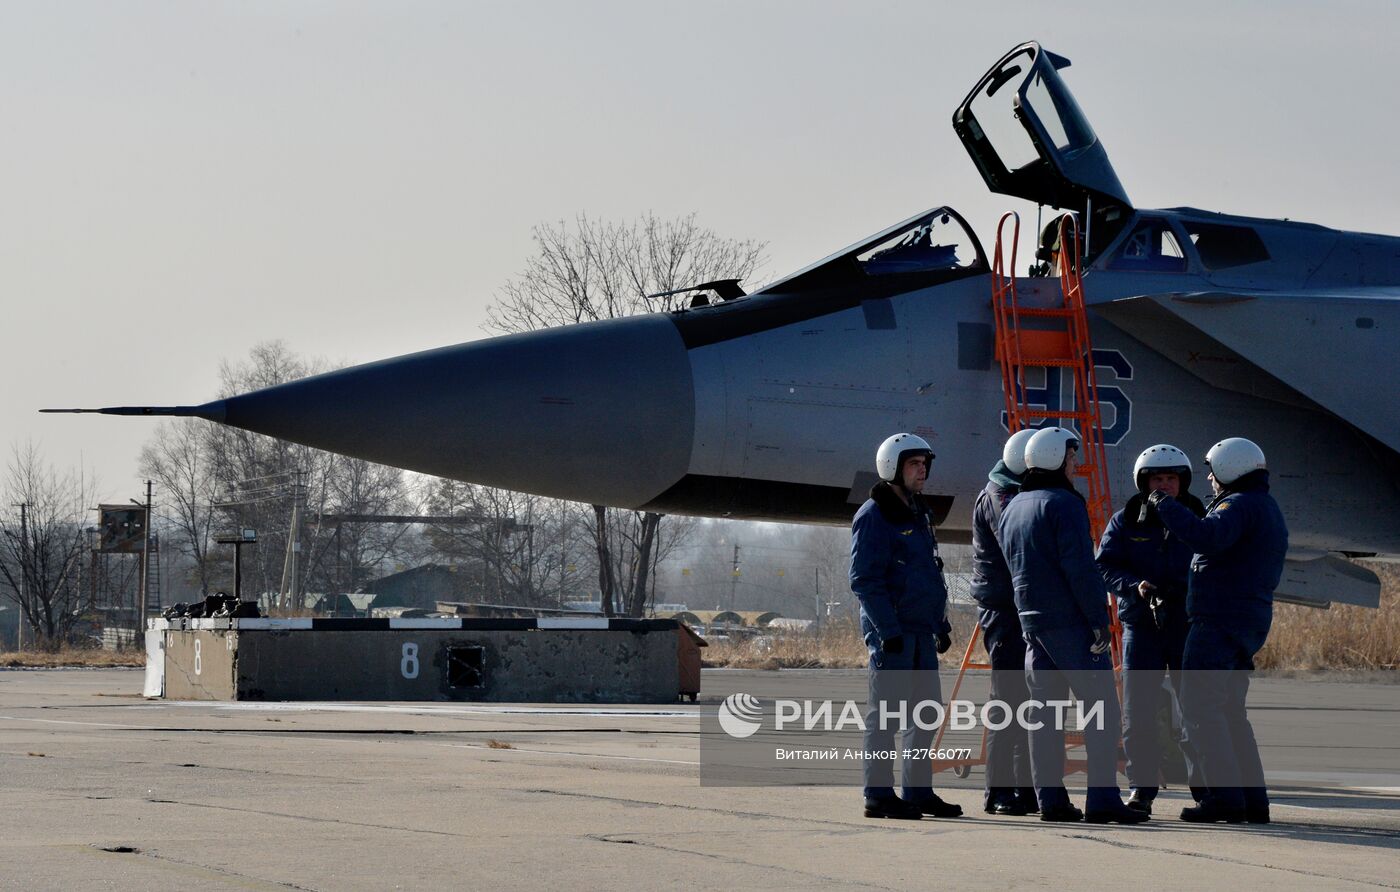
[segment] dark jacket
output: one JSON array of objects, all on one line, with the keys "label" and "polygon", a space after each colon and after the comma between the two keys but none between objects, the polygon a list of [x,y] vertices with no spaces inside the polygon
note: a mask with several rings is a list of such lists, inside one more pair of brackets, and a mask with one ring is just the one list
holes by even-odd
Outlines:
[{"label": "dark jacket", "polygon": [[[1131,498],[1124,509],[1114,514],[1102,536],[1096,560],[1108,589],[1116,595],[1120,620],[1127,625],[1153,622],[1151,604],[1137,592],[1139,584],[1145,580],[1156,586],[1155,596],[1167,604],[1184,609],[1189,571],[1194,549],[1166,529],[1156,511],[1140,493]],[[1204,516],[1205,510],[1199,499],[1189,493],[1181,493],[1179,500],[1197,516]]]},{"label": "dark jacket", "polygon": [[903,502],[888,483],[880,482],[871,491],[871,496],[856,513],[852,528],[851,588],[860,601],[862,614],[875,628],[882,641],[904,634],[949,632],[951,628],[946,619],[947,592],[930,515],[921,498],[915,494],[912,508]]},{"label": "dark jacket", "polygon": [[1253,471],[1228,486],[1210,505],[1204,518],[1197,518],[1188,508],[1172,499],[1162,500],[1157,509],[1164,524],[1194,550],[1188,587],[1187,610],[1190,619],[1214,619],[1237,628],[1266,634],[1271,623],[1273,593],[1279,582],[1288,545],[1287,527],[1277,503],[1269,494],[1268,471]]},{"label": "dark jacket", "polygon": [[1006,506],[1020,490],[1020,477],[1011,473],[1003,462],[999,461],[988,475],[989,481],[975,501],[972,518],[972,578],[969,592],[983,609],[1013,611],[1015,607],[1011,575],[996,537],[1001,516]]},{"label": "dark jacket", "polygon": [[1024,630],[1029,633],[1070,628],[1106,628],[1109,623],[1106,602],[1106,588],[1094,560],[1087,509],[1083,498],[1063,474],[1032,470],[1024,478],[1021,492],[1012,499],[1003,513],[997,534],[1012,577],[1015,603]]}]

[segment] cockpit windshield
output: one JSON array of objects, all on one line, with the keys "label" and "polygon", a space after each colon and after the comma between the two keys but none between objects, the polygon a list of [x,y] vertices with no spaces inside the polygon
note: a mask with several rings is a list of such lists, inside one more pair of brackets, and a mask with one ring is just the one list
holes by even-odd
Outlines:
[{"label": "cockpit windshield", "polygon": [[968,231],[945,209],[940,209],[920,219],[911,226],[856,254],[856,260],[865,274],[875,276],[892,274],[968,268],[978,261],[977,250],[970,241]]},{"label": "cockpit windshield", "polygon": [[918,288],[984,272],[988,269],[987,259],[978,241],[960,215],[951,208],[944,206],[920,214],[850,246],[764,288],[764,293],[779,293],[810,288],[841,287],[846,295]]}]

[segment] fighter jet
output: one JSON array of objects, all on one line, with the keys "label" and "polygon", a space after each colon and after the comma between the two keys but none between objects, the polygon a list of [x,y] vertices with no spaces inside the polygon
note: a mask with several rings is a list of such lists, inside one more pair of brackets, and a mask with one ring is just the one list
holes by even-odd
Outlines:
[{"label": "fighter jet", "polygon": [[[993,354],[992,272],[982,243],[954,208],[936,206],[747,295],[734,282],[709,284],[718,296],[679,310],[486,339],[361,365],[200,405],[79,410],[121,415],[192,416],[418,472],[559,498],[649,511],[756,520],[846,524],[873,484],[874,447],[893,431],[914,431],[929,440],[938,454],[928,486],[944,541],[966,540],[973,501],[1006,436],[1001,375]],[[1400,370],[1391,335],[1400,329],[1400,238],[1340,231],[1304,223],[1233,216],[1182,207],[1152,211],[1133,206],[1098,139],[1060,75],[1070,62],[1032,42],[1015,47],[988,71],[953,114],[953,126],[991,191],[1077,214],[1083,233],[1083,276],[1111,481],[1122,492],[1140,450],[1167,441],[1198,457],[1223,436],[1245,436],[1263,445],[1294,549],[1279,597],[1313,604],[1378,602],[1377,578],[1345,557],[1400,554]],[[1051,409],[1070,406],[1070,377],[1053,368],[1027,382],[1030,402]],[[1016,281],[1023,300],[1050,299],[1058,282],[1026,275]]]}]

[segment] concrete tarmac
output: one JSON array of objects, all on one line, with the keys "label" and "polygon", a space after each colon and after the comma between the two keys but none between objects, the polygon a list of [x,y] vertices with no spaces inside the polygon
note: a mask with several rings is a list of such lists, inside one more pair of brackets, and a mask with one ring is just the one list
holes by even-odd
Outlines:
[{"label": "concrete tarmac", "polygon": [[[1400,684],[1329,683],[1326,712],[1290,709],[1286,690],[1259,681],[1251,698],[1257,726],[1283,715],[1298,734],[1266,751],[1274,801],[1272,826],[1194,826],[1176,820],[1183,795],[1164,791],[1152,823],[1139,827],[1042,824],[1034,818],[993,818],[982,813],[980,791],[965,786],[945,790],[969,815],[959,820],[873,821],[861,817],[859,789],[840,787],[715,787],[699,785],[699,706],[573,707],[428,703],[198,703],[143,700],[137,670],[0,671],[0,889],[293,889],[658,888],[949,888],[1308,889],[1400,888],[1400,791],[1393,772],[1400,765]],[[821,691],[839,677],[810,673],[707,672],[705,702],[755,687]],[[1330,747],[1371,752],[1364,764],[1321,770]]]}]

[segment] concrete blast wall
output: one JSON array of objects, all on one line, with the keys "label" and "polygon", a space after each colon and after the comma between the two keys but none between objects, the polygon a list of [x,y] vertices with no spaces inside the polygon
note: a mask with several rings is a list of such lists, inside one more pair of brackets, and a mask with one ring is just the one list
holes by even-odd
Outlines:
[{"label": "concrete blast wall", "polygon": [[349,700],[622,703],[674,702],[683,691],[680,664],[693,640],[675,621],[555,618],[527,619],[486,619],[431,618],[350,620],[209,619],[154,621],[148,639],[147,695],[178,699],[241,700]]}]

